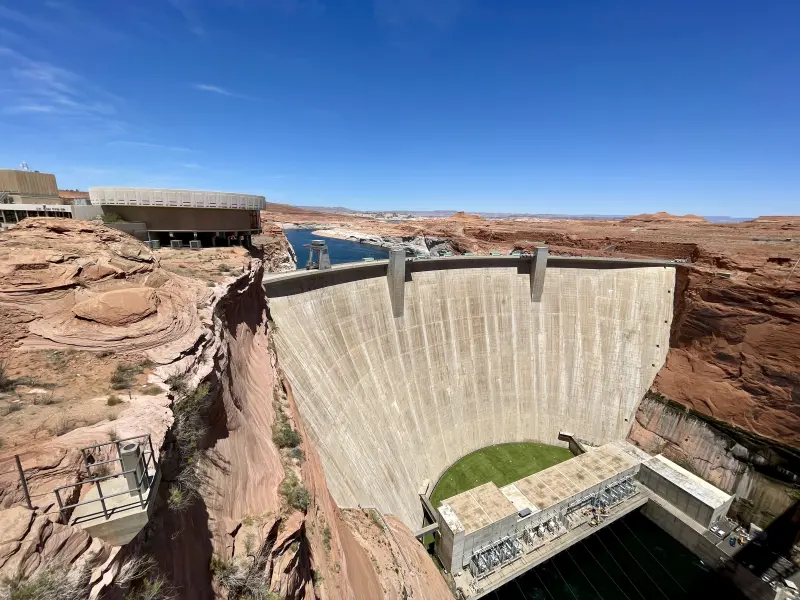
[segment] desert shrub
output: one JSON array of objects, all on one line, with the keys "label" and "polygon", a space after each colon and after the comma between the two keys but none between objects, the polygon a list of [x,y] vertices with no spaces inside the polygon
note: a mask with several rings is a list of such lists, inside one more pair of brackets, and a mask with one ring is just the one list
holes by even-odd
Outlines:
[{"label": "desert shrub", "polygon": [[113,427],[108,430],[107,434],[109,439],[109,441],[116,441],[120,439],[117,431],[115,427]]},{"label": "desert shrub", "polygon": [[89,571],[85,569],[70,569],[60,566],[53,566],[39,571],[31,577],[25,578],[20,574],[13,577],[4,577],[0,583],[0,597],[9,600],[83,600],[89,596]]},{"label": "desert shrub", "polygon": [[11,402],[6,407],[1,410],[0,415],[5,416],[9,414],[21,411],[23,408],[22,402]]},{"label": "desert shrub", "polygon": [[147,577],[132,585],[130,591],[125,595],[124,600],[170,600],[175,598],[174,590],[164,575],[159,575]]},{"label": "desert shrub", "polygon": [[223,272],[227,272],[231,270],[231,267],[225,263],[221,263],[218,267],[219,271]]},{"label": "desert shrub", "polygon": [[305,455],[302,449],[298,447],[290,449],[289,455],[294,459],[296,459],[302,463],[305,459]]},{"label": "desert shrub", "polygon": [[326,552],[330,552],[331,548],[331,531],[328,525],[326,525],[323,531],[323,544]]},{"label": "desert shrub", "polygon": [[47,356],[48,363],[56,370],[62,370],[68,366],[70,358],[75,354],[74,350],[69,349],[67,350],[55,350],[50,352]]},{"label": "desert shrub", "polygon": [[210,405],[210,387],[206,384],[202,384],[194,390],[185,393],[177,399],[173,407],[174,421],[172,431],[175,441],[171,451],[177,460],[178,474],[170,487],[168,502],[171,509],[178,511],[185,510],[199,495],[202,480],[199,468],[199,463],[202,456],[200,445],[207,431],[204,419]]},{"label": "desert shrub", "polygon": [[266,573],[266,558],[260,554],[250,558],[247,562],[243,561],[227,560],[212,557],[210,567],[214,578],[221,588],[227,591],[228,599],[267,600],[280,600],[280,595],[269,590],[269,583]]},{"label": "desert shrub", "polygon": [[294,473],[289,472],[279,487],[279,492],[289,506],[297,510],[305,512],[308,508],[310,504],[310,495],[308,491],[298,479]]},{"label": "desert shrub", "polygon": [[290,426],[288,422],[278,423],[273,425],[272,438],[274,443],[280,448],[293,448],[297,446],[301,443],[301,439],[299,433]]},{"label": "desert shrub", "polygon": [[58,417],[53,425],[50,429],[50,433],[55,436],[61,436],[77,427],[77,422],[73,419],[69,419],[62,415],[63,416]]},{"label": "desert shrub", "polygon": [[145,395],[157,395],[163,392],[163,390],[160,386],[153,384],[148,384],[141,389],[141,393]]},{"label": "desert shrub", "polygon": [[276,419],[272,429],[272,439],[278,448],[293,448],[299,445],[302,440],[299,434],[291,425],[280,403],[276,401],[274,404],[276,412]]},{"label": "desert shrub", "polygon": [[124,401],[118,396],[113,394],[109,395],[106,402],[108,406],[115,406],[120,404]]},{"label": "desert shrub", "polygon": [[105,212],[99,216],[104,223],[115,223],[124,222],[121,216],[114,212]]},{"label": "desert shrub", "polygon": [[184,394],[187,390],[187,385],[185,375],[176,373],[166,378],[165,382],[169,387],[170,390],[178,395]]},{"label": "desert shrub", "polygon": [[110,379],[111,387],[116,390],[127,389],[131,387],[135,379],[136,375],[142,372],[140,365],[122,364],[118,364]]},{"label": "desert shrub", "polygon": [[33,400],[34,405],[46,406],[56,404],[60,401],[60,400],[51,393],[50,394],[40,395],[36,396]]},{"label": "desert shrub", "polygon": [[373,523],[378,529],[383,530],[384,528],[383,523],[377,511],[373,509],[368,512]]},{"label": "desert shrub", "polygon": [[0,392],[10,391],[14,388],[15,382],[8,376],[7,371],[7,366],[5,361],[0,361]]}]

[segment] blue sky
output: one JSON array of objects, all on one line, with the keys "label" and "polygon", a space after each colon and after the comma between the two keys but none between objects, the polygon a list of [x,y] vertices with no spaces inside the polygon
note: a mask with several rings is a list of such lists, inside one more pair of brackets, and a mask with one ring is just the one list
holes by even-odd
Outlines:
[{"label": "blue sky", "polygon": [[56,173],[60,187],[85,189],[92,185],[166,186],[259,193],[276,202],[381,209],[451,209],[517,212],[621,214],[658,211],[739,216],[800,213],[800,8],[798,0],[738,1],[567,0],[547,2],[499,0],[51,0],[0,1],[0,167],[16,168],[23,159],[34,169]]}]

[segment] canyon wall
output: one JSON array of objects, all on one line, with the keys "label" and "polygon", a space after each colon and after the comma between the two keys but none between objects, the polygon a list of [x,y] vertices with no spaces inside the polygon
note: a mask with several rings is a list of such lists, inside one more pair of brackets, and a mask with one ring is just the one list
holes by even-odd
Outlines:
[{"label": "canyon wall", "polygon": [[[183,598],[202,599],[231,597],[209,565],[251,565],[254,556],[263,561],[257,577],[283,599],[373,600],[382,598],[399,600],[412,597],[447,600],[451,597],[447,585],[408,528],[400,524],[390,528],[372,520],[370,539],[356,538],[329,493],[319,457],[302,424],[290,385],[284,380],[271,337],[272,333],[261,283],[262,264],[254,260],[254,267],[230,288],[215,312],[215,335],[204,352],[192,358],[191,380],[209,384],[213,399],[206,418],[209,428],[204,444],[201,495],[187,511],[176,512],[163,505],[152,522],[150,546]],[[283,412],[303,440],[297,449],[279,449],[273,441],[273,428]],[[310,496],[306,509],[289,506],[280,484],[292,477]],[[375,565],[379,559],[393,566],[391,570],[378,570]],[[274,255],[275,264],[290,264]],[[169,486],[169,476],[165,474],[165,487]]]},{"label": "canyon wall", "polygon": [[780,447],[771,441],[721,423],[711,421],[706,417],[651,391],[646,395],[638,408],[635,420],[628,439],[652,454],[661,453],[720,488],[737,497],[732,514],[745,522],[753,522],[761,526],[767,525],[797,500],[796,486],[800,481],[797,472],[800,465],[800,454],[788,447]]},{"label": "canyon wall", "polygon": [[321,456],[330,490],[340,507],[377,506],[382,512],[396,515],[410,528],[421,524],[421,507],[416,493],[425,479],[432,484],[449,465],[465,454],[491,444],[528,440],[553,443],[562,429],[598,444],[626,436],[637,406],[665,359],[673,307],[675,269],[662,267],[608,269],[548,268],[541,303],[531,303],[529,276],[512,267],[417,271],[405,285],[405,316],[393,319],[385,277],[377,277],[269,299],[278,356],[314,445]]}]

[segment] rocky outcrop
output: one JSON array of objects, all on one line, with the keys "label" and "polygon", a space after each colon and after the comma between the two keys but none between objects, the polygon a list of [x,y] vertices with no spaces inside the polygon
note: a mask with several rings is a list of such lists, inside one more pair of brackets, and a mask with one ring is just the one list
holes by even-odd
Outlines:
[{"label": "rocky outcrop", "polygon": [[160,269],[158,259],[145,245],[128,235],[95,222],[50,218],[35,218],[25,220],[0,238],[0,336],[3,341],[0,353],[4,354],[14,347],[24,350],[40,348],[68,348],[93,351],[150,351],[152,360],[166,364],[174,355],[191,349],[203,327],[195,304],[208,304],[214,295],[203,282],[178,276]]},{"label": "rocky outcrop", "polygon": [[[163,508],[154,516],[148,545],[183,598],[229,597],[230,574],[245,569],[251,577],[285,599],[381,599],[381,579],[363,547],[356,542],[329,493],[319,458],[303,427],[289,386],[284,381],[271,339],[272,327],[260,282],[265,264],[255,260],[249,269],[231,286],[213,311],[213,334],[183,366],[190,388],[201,382],[209,383],[213,400],[209,415],[202,464],[203,483],[200,498],[184,513]],[[408,529],[398,523],[395,536],[409,547],[419,546],[416,562],[411,561],[395,577],[419,580],[414,598],[447,598],[446,584]],[[302,441],[296,448],[279,449],[273,441],[273,431],[280,418],[299,433]],[[307,506],[290,503],[284,487],[307,491]],[[291,262],[264,248],[264,259],[283,266]],[[164,472],[165,488],[170,484],[171,474]]]},{"label": "rocky outcrop", "polygon": [[737,497],[733,513],[744,522],[753,522],[763,527],[795,502],[800,481],[800,453],[720,422],[713,421],[656,393],[649,393],[641,402],[628,439],[652,454],[661,453],[720,488]]},{"label": "rocky outcrop", "polygon": [[[653,386],[654,390],[703,414],[785,444],[800,447],[800,349],[800,278],[789,279],[787,270],[769,262],[757,268],[729,257],[702,257],[700,265],[682,271],[668,357]],[[702,265],[706,260],[722,262],[729,271],[708,268]]]},{"label": "rocky outcrop", "polygon": [[116,568],[111,565],[119,550],[91,537],[79,528],[60,524],[51,516],[19,507],[0,510],[0,579],[11,580],[18,577],[28,579],[45,569],[58,569],[64,573],[88,571],[88,578],[81,586],[89,598],[96,598],[107,584],[104,576]]}]

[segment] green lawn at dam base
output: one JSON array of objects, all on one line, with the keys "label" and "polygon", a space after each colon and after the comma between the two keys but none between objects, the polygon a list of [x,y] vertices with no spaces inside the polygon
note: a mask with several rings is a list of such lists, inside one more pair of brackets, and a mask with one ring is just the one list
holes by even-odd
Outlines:
[{"label": "green lawn at dam base", "polygon": [[451,466],[440,479],[430,497],[432,505],[438,508],[441,501],[455,495],[491,481],[497,486],[501,487],[573,457],[572,453],[565,447],[528,442],[502,444],[486,447],[471,453],[461,459]]}]

